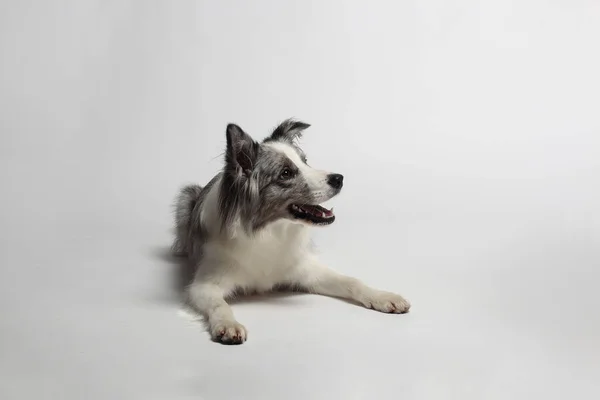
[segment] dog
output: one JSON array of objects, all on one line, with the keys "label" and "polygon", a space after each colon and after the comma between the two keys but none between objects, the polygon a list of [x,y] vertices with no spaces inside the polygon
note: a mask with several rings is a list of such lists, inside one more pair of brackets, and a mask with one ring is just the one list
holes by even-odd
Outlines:
[{"label": "dog", "polygon": [[336,220],[333,211],[319,205],[340,193],[344,179],[341,174],[315,169],[308,164],[306,156],[297,141],[310,125],[292,118],[281,123],[263,142],[257,142],[236,124],[228,124],[226,128],[226,144],[224,169],[205,186],[191,185],[184,187],[178,195],[175,205],[175,240],[172,247],[175,254],[186,256],[196,269],[193,281],[186,289],[186,297],[191,306],[203,315],[213,340],[225,344],[242,344],[248,337],[247,329],[236,320],[227,299],[238,293],[265,292],[279,287],[345,299],[381,312],[401,314],[408,312],[411,304],[400,295],[371,288],[357,279],[340,274],[320,263],[311,250],[309,227],[330,225]]}]

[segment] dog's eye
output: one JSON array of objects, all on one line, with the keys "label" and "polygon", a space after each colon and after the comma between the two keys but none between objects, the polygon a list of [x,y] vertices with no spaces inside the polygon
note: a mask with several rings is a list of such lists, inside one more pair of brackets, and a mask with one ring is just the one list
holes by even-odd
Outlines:
[{"label": "dog's eye", "polygon": [[293,174],[290,168],[286,167],[281,171],[280,177],[282,180],[286,180],[292,178]]}]

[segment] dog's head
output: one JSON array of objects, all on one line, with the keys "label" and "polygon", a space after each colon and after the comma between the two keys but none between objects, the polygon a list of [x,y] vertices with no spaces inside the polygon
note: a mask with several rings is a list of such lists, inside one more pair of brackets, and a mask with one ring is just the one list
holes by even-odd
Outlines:
[{"label": "dog's head", "polygon": [[330,225],[335,219],[333,212],[319,205],[335,196],[341,191],[343,183],[343,175],[315,169],[307,164],[306,156],[299,146],[297,140],[309,125],[300,121],[286,120],[275,129],[270,136],[261,143],[255,141],[236,124],[228,124],[226,132],[227,143],[225,155],[225,164],[220,191],[219,206],[223,227],[229,226],[237,219],[248,232],[255,232],[272,222],[283,219],[293,222],[314,225]]}]

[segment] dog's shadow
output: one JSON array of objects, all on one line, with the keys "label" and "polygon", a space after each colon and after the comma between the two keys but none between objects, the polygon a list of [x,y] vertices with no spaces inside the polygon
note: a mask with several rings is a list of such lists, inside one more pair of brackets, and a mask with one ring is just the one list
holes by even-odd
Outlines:
[{"label": "dog's shadow", "polygon": [[176,298],[181,302],[185,300],[186,288],[192,283],[195,272],[195,268],[185,255],[175,255],[170,248],[165,246],[152,249],[152,255],[166,264],[169,269],[166,274],[168,277],[168,284],[172,298]]}]

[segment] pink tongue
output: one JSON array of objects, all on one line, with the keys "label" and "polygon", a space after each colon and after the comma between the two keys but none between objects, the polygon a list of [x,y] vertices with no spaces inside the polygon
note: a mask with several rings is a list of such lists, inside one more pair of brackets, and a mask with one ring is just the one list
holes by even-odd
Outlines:
[{"label": "pink tongue", "polygon": [[319,217],[321,217],[323,213],[328,217],[332,216],[334,214],[330,211],[323,207],[319,207],[306,205],[302,207],[308,212]]}]

